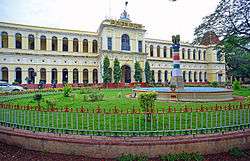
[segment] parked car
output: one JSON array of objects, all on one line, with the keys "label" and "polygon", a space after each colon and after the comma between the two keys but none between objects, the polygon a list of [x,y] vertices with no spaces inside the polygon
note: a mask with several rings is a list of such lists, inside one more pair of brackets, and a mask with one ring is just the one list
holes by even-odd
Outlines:
[{"label": "parked car", "polygon": [[8,84],[7,82],[1,81],[0,82],[0,92],[13,92],[24,91],[24,88],[20,86],[16,85]]}]

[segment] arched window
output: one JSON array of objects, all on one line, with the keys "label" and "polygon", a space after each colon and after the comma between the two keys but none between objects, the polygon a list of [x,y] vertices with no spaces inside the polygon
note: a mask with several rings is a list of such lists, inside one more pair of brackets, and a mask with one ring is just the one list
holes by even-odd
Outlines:
[{"label": "arched window", "polygon": [[186,73],[187,72],[183,71],[183,81],[186,82]]},{"label": "arched window", "polygon": [[42,35],[40,38],[40,50],[46,50],[46,36]]},{"label": "arched window", "polygon": [[58,50],[58,46],[57,43],[58,45],[57,37],[53,36],[52,39],[52,51],[57,51]]},{"label": "arched window", "polygon": [[40,71],[40,83],[46,84],[46,69],[45,68],[41,68]]},{"label": "arched window", "polygon": [[152,58],[154,54],[153,53],[153,45],[150,45],[150,55]]},{"label": "arched window", "polygon": [[88,69],[84,69],[83,72],[83,82],[84,84],[88,84]]},{"label": "arched window", "polygon": [[203,53],[203,59],[205,62],[206,58],[206,50],[204,50]]},{"label": "arched window", "polygon": [[166,84],[168,81],[168,72],[167,69],[164,73],[164,80]]},{"label": "arched window", "polygon": [[18,82],[20,85],[22,82],[22,69],[19,67],[18,66],[15,70],[15,82]]},{"label": "arched window", "polygon": [[193,60],[196,60],[196,51],[197,50],[193,49]]},{"label": "arched window", "polygon": [[188,59],[190,59],[191,55],[191,49],[188,49]]},{"label": "arched window", "polygon": [[15,39],[16,49],[22,49],[22,35],[20,33],[16,33],[15,35]]},{"label": "arched window", "polygon": [[78,69],[74,68],[76,69],[73,69],[73,83],[78,83],[79,82],[78,73]]},{"label": "arched window", "polygon": [[201,50],[198,50],[198,60],[201,60]]},{"label": "arched window", "polygon": [[171,59],[173,55],[173,51],[171,46],[170,48],[170,57]]},{"label": "arched window", "polygon": [[167,55],[167,48],[168,47],[164,46],[163,53],[163,54],[166,59]]},{"label": "arched window", "polygon": [[185,59],[185,48],[182,48],[182,59]]},{"label": "arched window", "polygon": [[197,82],[197,72],[195,70],[194,75],[194,82]]},{"label": "arched window", "polygon": [[188,74],[189,78],[189,82],[192,82],[192,72],[190,70]]},{"label": "arched window", "polygon": [[35,81],[35,72],[33,68],[29,68],[28,71],[28,79],[29,77],[28,83],[33,83],[34,85]]},{"label": "arched window", "polygon": [[199,82],[202,82],[202,72],[199,72]]},{"label": "arched window", "polygon": [[33,50],[34,50],[35,46],[35,44],[34,35],[30,34],[29,36],[28,34],[28,49]]},{"label": "arched window", "polygon": [[57,82],[57,69],[55,68],[53,68],[51,72],[51,82],[52,84],[56,84]]},{"label": "arched window", "polygon": [[207,72],[204,72],[204,81],[207,82]]},{"label": "arched window", "polygon": [[2,48],[8,48],[8,33],[6,32],[2,32],[1,35],[2,41],[1,39]]},{"label": "arched window", "polygon": [[160,46],[157,46],[157,57],[160,57]]},{"label": "arched window", "polygon": [[61,50],[65,51],[68,51],[68,38],[64,37],[63,40],[63,49]]},{"label": "arched window", "polygon": [[92,51],[93,53],[97,53],[98,47],[97,40],[93,40],[92,45]]},{"label": "arched window", "polygon": [[158,83],[161,83],[162,81],[161,75],[161,71],[159,69],[158,74]]},{"label": "arched window", "polygon": [[222,50],[218,50],[216,53],[216,55],[217,61],[221,61],[222,56],[221,51]]},{"label": "arched window", "polygon": [[62,81],[63,84],[68,83],[68,69],[64,68],[62,71],[62,80],[63,82]]},{"label": "arched window", "polygon": [[76,38],[74,38],[73,41],[73,52],[78,52],[78,47],[79,47],[78,43],[78,39]]},{"label": "arched window", "polygon": [[83,41],[83,52],[86,53],[88,52],[88,41],[89,40],[85,39]]},{"label": "arched window", "polygon": [[93,72],[93,83],[96,84],[98,83],[98,73],[97,69],[94,69]]},{"label": "arched window", "polygon": [[128,35],[127,34],[123,34],[121,38],[121,50],[130,51],[130,39]]},{"label": "arched window", "polygon": [[6,67],[2,67],[1,72],[2,70],[2,81],[8,82],[8,68]]}]

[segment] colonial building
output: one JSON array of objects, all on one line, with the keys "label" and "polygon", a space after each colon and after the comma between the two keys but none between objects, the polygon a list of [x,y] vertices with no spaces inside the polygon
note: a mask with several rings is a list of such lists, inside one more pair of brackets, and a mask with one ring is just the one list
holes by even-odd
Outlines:
[{"label": "colonial building", "polygon": [[[145,38],[146,28],[141,24],[137,24],[132,22],[127,14],[125,9],[119,20],[107,19],[102,22],[97,32],[92,32],[64,29],[34,26],[0,22],[0,79],[10,83],[14,82],[25,83],[29,82],[37,84],[41,81],[48,84],[55,82],[60,83],[66,82],[71,83],[102,83],[102,72],[103,60],[105,56],[109,57],[112,68],[114,59],[118,57],[122,70],[122,82],[130,83],[134,81],[134,64],[137,60],[144,70],[145,60],[149,61],[155,82],[165,82],[170,81],[171,77],[172,63],[172,56],[171,41]],[[188,82],[225,81],[225,66],[224,57],[221,53],[216,51],[213,46],[194,46],[188,43],[181,42],[180,56],[181,60],[181,67],[183,74],[184,81]],[[145,80],[144,71],[143,73],[143,81]]]}]

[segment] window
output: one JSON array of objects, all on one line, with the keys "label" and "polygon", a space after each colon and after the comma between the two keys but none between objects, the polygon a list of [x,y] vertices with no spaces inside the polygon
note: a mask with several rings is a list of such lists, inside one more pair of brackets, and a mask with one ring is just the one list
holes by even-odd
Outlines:
[{"label": "window", "polygon": [[88,83],[88,69],[84,69],[83,72],[83,83],[86,84]]},{"label": "window", "polygon": [[191,55],[190,57],[191,51],[191,49],[188,49],[188,59],[190,59]]},{"label": "window", "polygon": [[204,72],[204,81],[207,82],[207,72]]},{"label": "window", "polygon": [[138,52],[142,53],[142,41],[138,41]]},{"label": "window", "polygon": [[196,60],[196,50],[194,48],[193,53],[193,60]]},{"label": "window", "polygon": [[172,47],[170,47],[170,58],[172,58],[173,54]]},{"label": "window", "polygon": [[218,50],[216,54],[216,57],[217,61],[221,61],[222,53],[221,55],[221,50]]},{"label": "window", "polygon": [[108,37],[107,40],[107,46],[108,50],[110,50],[111,52],[112,48],[112,37]]},{"label": "window", "polygon": [[56,85],[57,81],[57,69],[55,68],[53,68],[51,74],[51,81],[52,85],[54,82]]},{"label": "window", "polygon": [[167,69],[164,73],[164,78],[166,84],[168,81],[168,72]]},{"label": "window", "polygon": [[2,41],[1,39],[2,48],[8,48],[8,33],[7,32],[3,32],[1,33]]},{"label": "window", "polygon": [[206,59],[206,51],[204,49],[203,54],[203,58],[205,62]]},{"label": "window", "polygon": [[194,72],[194,82],[197,82],[197,72]]},{"label": "window", "polygon": [[40,83],[46,84],[46,69],[45,68],[41,68],[40,71]]},{"label": "window", "polygon": [[130,40],[128,35],[127,34],[123,34],[121,38],[121,50],[130,51]]},{"label": "window", "polygon": [[199,82],[202,82],[202,72],[199,72]]},{"label": "window", "polygon": [[155,81],[154,70],[151,71],[152,80],[151,80],[154,84]]},{"label": "window", "polygon": [[83,41],[83,52],[87,53],[88,51],[88,41],[89,40],[85,39]]},{"label": "window", "polygon": [[2,81],[8,82],[8,68],[6,67],[2,67],[1,72],[2,70]]},{"label": "window", "polygon": [[189,82],[192,82],[192,72],[190,70],[188,74],[189,78]]},{"label": "window", "polygon": [[34,50],[35,45],[34,36],[35,35],[30,35],[32,34],[28,35],[28,49],[33,50]]},{"label": "window", "polygon": [[40,38],[40,50],[46,50],[46,36],[42,35]]},{"label": "window", "polygon": [[160,46],[157,46],[157,57],[160,57]]},{"label": "window", "polygon": [[16,49],[22,49],[22,35],[20,33],[16,33],[15,37],[16,45]]},{"label": "window", "polygon": [[182,59],[185,59],[185,48],[182,48]]},{"label": "window", "polygon": [[18,82],[20,85],[22,82],[22,69],[19,67],[18,66],[15,70],[15,74],[16,78],[15,76],[15,82]]},{"label": "window", "polygon": [[57,37],[53,36],[52,39],[52,51],[57,51],[58,50],[57,43]]},{"label": "window", "polygon": [[161,83],[162,82],[161,75],[161,71],[159,69],[158,74],[158,83]]},{"label": "window", "polygon": [[198,60],[201,60],[201,50],[199,50],[198,53]]},{"label": "window", "polygon": [[78,83],[79,78],[78,77],[78,69],[74,68],[76,69],[73,69],[73,83]]},{"label": "window", "polygon": [[78,52],[78,46],[79,48],[78,44],[78,40],[79,39],[75,38],[73,40],[73,52]]},{"label": "window", "polygon": [[94,84],[98,83],[98,73],[97,69],[93,69],[93,82]]},{"label": "window", "polygon": [[163,54],[166,59],[167,55],[167,48],[168,47],[164,46],[163,53]]},{"label": "window", "polygon": [[63,49],[61,50],[65,51],[68,51],[68,38],[64,37],[63,40]]},{"label": "window", "polygon": [[153,57],[153,45],[150,45],[150,56]]},{"label": "window", "polygon": [[98,49],[98,45],[97,40],[93,40],[92,45],[92,51],[93,53],[97,53]]},{"label": "window", "polygon": [[183,81],[186,82],[186,73],[187,72],[183,71]]}]

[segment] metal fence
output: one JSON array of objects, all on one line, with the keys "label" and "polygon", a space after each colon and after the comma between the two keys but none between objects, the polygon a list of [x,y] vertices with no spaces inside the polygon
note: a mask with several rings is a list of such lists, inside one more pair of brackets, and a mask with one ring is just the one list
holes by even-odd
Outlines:
[{"label": "metal fence", "polygon": [[183,135],[205,133],[211,133],[238,130],[243,130],[250,127],[250,105],[244,104],[223,106],[218,106],[207,108],[202,107],[194,110],[190,108],[186,108],[177,110],[170,107],[165,109],[154,111],[153,110],[146,112],[134,109],[125,111],[116,108],[111,110],[103,110],[99,108],[93,110],[89,110],[84,108],[74,109],[67,108],[59,110],[57,109],[51,109],[47,110],[36,107],[5,104],[0,104],[0,122],[1,126],[16,128],[34,131],[43,131],[55,133],[75,134],[84,135],[124,136],[150,136]]}]

